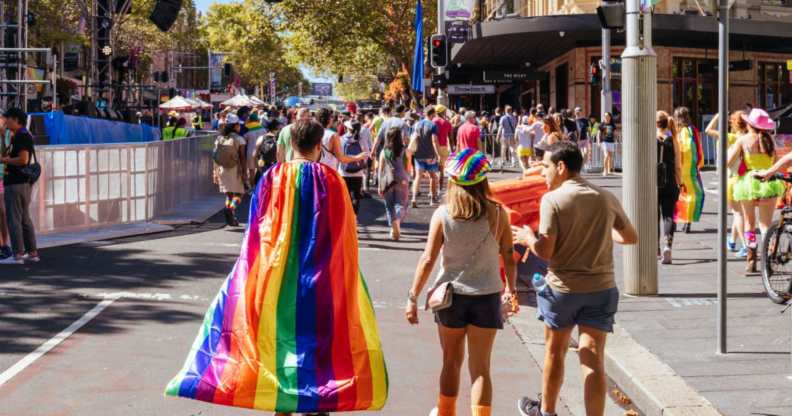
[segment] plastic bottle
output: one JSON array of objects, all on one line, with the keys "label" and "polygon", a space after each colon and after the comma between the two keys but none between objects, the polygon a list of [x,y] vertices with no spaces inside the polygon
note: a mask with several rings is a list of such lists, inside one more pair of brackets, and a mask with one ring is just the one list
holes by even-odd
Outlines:
[{"label": "plastic bottle", "polygon": [[546,287],[546,283],[545,279],[543,275],[537,272],[533,275],[532,280],[532,285],[534,288],[536,293],[540,292]]}]

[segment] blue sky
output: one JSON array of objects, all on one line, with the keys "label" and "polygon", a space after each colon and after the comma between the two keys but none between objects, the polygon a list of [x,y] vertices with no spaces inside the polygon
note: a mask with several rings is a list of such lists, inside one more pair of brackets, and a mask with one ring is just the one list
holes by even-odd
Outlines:
[{"label": "blue sky", "polygon": [[213,3],[219,2],[220,3],[228,3],[233,1],[231,0],[195,0],[195,3],[198,10],[204,12],[204,13],[208,10],[209,6]]}]

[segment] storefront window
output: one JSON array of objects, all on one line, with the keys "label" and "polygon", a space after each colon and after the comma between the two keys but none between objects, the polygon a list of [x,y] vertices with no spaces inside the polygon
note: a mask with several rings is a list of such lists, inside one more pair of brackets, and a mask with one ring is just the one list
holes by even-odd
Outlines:
[{"label": "storefront window", "polygon": [[790,71],[786,69],[786,65],[779,63],[760,63],[759,68],[759,76],[760,80],[759,89],[759,106],[766,109],[772,109],[781,107],[792,104],[792,78],[790,78]]},{"label": "storefront window", "polygon": [[699,126],[702,116],[709,114],[714,114],[717,110],[717,85],[716,60],[711,60],[684,58],[674,58],[672,70],[673,80],[673,108],[664,110],[671,112],[675,108],[682,106],[688,107],[695,122]]}]

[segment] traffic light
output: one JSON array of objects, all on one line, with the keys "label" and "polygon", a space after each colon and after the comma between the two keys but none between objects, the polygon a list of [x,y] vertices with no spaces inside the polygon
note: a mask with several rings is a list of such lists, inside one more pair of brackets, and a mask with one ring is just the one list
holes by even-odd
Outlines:
[{"label": "traffic light", "polygon": [[431,54],[430,55],[430,65],[434,68],[445,68],[448,64],[448,52],[446,35],[440,34],[436,34],[431,36],[430,41]]},{"label": "traffic light", "polygon": [[601,81],[601,76],[600,69],[597,63],[592,63],[590,66],[590,83],[593,85],[599,85]]}]

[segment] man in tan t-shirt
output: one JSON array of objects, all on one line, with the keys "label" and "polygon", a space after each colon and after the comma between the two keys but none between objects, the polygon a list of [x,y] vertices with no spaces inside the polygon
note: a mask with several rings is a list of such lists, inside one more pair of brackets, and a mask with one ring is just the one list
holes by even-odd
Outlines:
[{"label": "man in tan t-shirt", "polygon": [[537,315],[545,324],[546,351],[541,402],[527,398],[521,399],[518,405],[521,414],[529,416],[555,416],[555,407],[564,376],[563,365],[573,329],[577,325],[579,332],[579,354],[584,376],[586,414],[590,416],[603,416],[607,388],[604,367],[604,349],[607,333],[612,331],[619,295],[614,279],[613,242],[628,245],[637,243],[637,234],[615,196],[581,177],[582,155],[574,142],[562,141],[549,146],[545,151],[543,162],[543,174],[550,190],[542,199],[538,235],[528,227],[514,229],[514,242],[527,246],[533,253],[549,262],[549,270],[546,277],[547,285],[537,293]]}]

